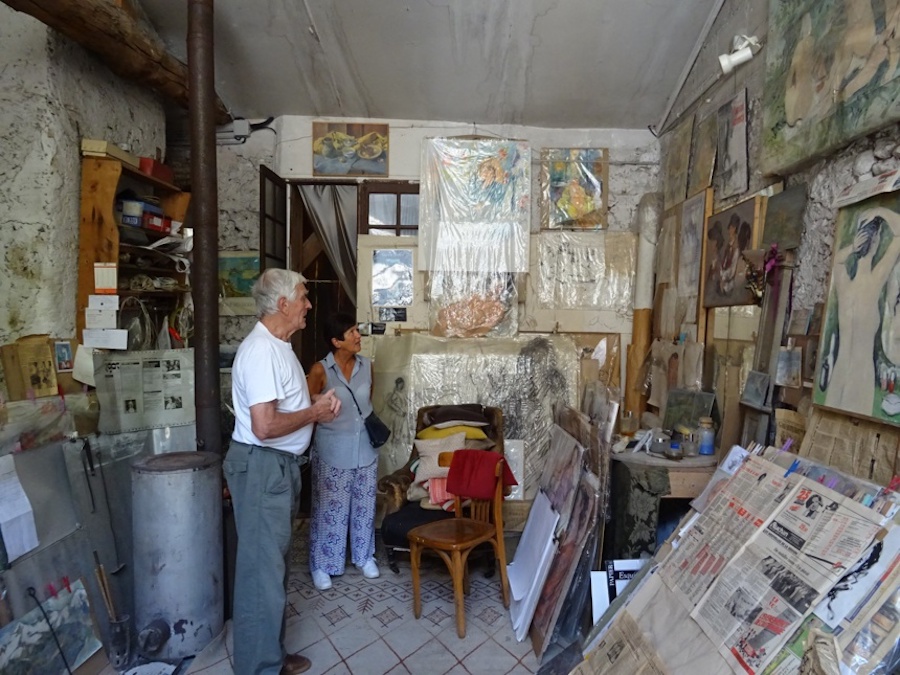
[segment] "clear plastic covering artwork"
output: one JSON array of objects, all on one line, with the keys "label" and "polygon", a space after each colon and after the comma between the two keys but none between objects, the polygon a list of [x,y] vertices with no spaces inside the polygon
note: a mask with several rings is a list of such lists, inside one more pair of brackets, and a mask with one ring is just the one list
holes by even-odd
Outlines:
[{"label": "clear plastic covering artwork", "polygon": [[539,303],[544,308],[605,310],[626,314],[632,309],[634,280],[636,261],[636,236],[630,232],[542,232],[539,236]]},{"label": "clear plastic covering artwork", "polygon": [[472,139],[438,138],[426,140],[423,145],[419,224],[420,268],[430,272],[428,289],[434,333],[442,336],[469,337],[478,335],[511,336],[517,332],[515,273],[527,273],[531,195],[530,150],[526,143],[502,139]]},{"label": "clear plastic covering artwork", "polygon": [[608,150],[601,148],[549,148],[543,150],[541,156],[541,229],[601,229],[607,226],[608,191]]},{"label": "clear plastic covering artwork", "polygon": [[484,339],[475,341],[442,339],[423,335],[412,334],[379,341],[376,345],[373,402],[375,409],[397,431],[381,452],[380,476],[404,465],[409,456],[416,414],[420,407],[428,405],[475,402],[501,408],[504,416],[504,438],[524,440],[524,499],[533,499],[537,490],[537,481],[550,445],[550,430],[553,425],[553,410],[558,405],[575,405],[578,399],[578,353],[571,339],[560,335],[525,338]]}]

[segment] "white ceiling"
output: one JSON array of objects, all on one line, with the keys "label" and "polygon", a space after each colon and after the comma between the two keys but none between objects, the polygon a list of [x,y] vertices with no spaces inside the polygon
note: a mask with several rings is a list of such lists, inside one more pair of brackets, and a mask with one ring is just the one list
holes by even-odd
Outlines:
[{"label": "white ceiling", "polygon": [[[658,122],[716,0],[250,0],[215,0],[216,90],[235,117],[256,118],[289,115],[414,119],[549,127],[642,128]],[[142,0],[145,11],[172,52],[186,62],[187,3],[170,0]]]}]

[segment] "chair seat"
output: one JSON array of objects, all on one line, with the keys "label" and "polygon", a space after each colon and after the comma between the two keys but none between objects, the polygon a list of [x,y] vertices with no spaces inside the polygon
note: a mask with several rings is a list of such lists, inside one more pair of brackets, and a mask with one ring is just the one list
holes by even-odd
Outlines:
[{"label": "chair seat", "polygon": [[408,532],[409,541],[425,545],[430,548],[445,550],[453,550],[460,547],[471,548],[480,543],[490,540],[497,530],[493,524],[466,518],[451,518],[419,526],[412,529]]}]

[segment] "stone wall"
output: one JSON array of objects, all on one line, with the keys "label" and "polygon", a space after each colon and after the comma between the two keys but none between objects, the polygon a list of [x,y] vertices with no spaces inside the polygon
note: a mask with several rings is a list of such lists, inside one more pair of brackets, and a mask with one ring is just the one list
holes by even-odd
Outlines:
[{"label": "stone wall", "polygon": [[165,145],[163,111],[159,100],[140,86],[122,81],[82,48],[57,35],[35,19],[0,4],[0,51],[5,66],[0,72],[0,130],[4,152],[0,154],[0,245],[7,274],[0,276],[0,344],[34,332],[63,337],[74,337],[80,193],[80,139],[100,138],[127,145],[137,154],[151,154]]}]

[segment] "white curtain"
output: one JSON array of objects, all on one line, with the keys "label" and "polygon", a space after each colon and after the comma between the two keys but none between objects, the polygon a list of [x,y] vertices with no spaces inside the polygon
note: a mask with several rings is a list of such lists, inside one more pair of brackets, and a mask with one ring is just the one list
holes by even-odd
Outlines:
[{"label": "white curtain", "polygon": [[305,206],[312,219],[314,229],[322,241],[327,257],[336,271],[340,282],[352,303],[356,306],[357,264],[357,186],[353,185],[298,185],[299,192]]}]

